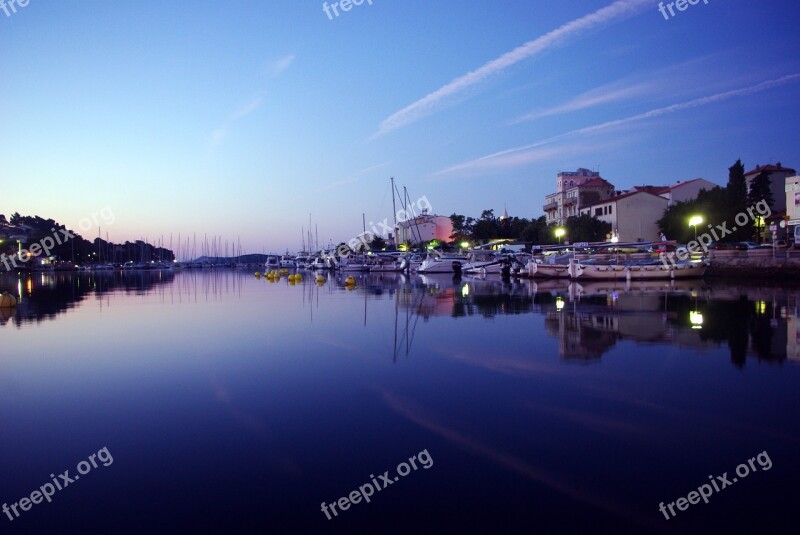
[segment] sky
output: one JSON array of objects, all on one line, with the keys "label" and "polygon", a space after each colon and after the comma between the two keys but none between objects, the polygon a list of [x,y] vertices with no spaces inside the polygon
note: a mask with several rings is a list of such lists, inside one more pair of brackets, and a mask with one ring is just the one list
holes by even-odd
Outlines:
[{"label": "sky", "polygon": [[740,158],[748,169],[771,162],[800,167],[800,39],[796,28],[800,7],[795,0],[701,0],[681,11],[647,0],[457,2],[449,0],[367,0],[346,10],[314,0],[144,2],[31,0],[23,7],[4,1],[9,11],[0,13],[0,214],[40,215],[78,229],[78,222],[104,212],[115,217],[100,220],[101,234],[116,242],[139,239],[159,240],[179,251],[177,238],[217,236],[250,252],[299,251],[310,220],[321,245],[350,240],[368,224],[394,220],[390,176],[413,202],[424,198],[435,214],[479,216],[484,209],[532,219],[543,215],[544,196],[555,190],[556,173],[582,167],[597,170],[619,190],[645,184],[668,184],[699,177],[724,185],[729,167]]}]

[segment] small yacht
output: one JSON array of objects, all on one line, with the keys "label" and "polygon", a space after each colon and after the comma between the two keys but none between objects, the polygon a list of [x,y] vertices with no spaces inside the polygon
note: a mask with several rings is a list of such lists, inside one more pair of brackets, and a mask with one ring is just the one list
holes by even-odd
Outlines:
[{"label": "small yacht", "polygon": [[287,269],[296,267],[296,261],[292,256],[287,254],[288,255],[283,255],[280,259],[279,264],[281,268],[287,268]]},{"label": "small yacht", "polygon": [[368,264],[370,272],[404,272],[408,266],[408,262],[405,255],[389,254],[378,254],[370,258]]},{"label": "small yacht", "polygon": [[468,259],[464,255],[432,251],[427,256],[418,269],[417,273],[452,273],[461,272],[462,268],[466,264]]},{"label": "small yacht", "polygon": [[273,269],[280,269],[281,265],[280,266],[280,261],[281,257],[277,255],[268,255],[265,264],[265,268],[268,270]]}]

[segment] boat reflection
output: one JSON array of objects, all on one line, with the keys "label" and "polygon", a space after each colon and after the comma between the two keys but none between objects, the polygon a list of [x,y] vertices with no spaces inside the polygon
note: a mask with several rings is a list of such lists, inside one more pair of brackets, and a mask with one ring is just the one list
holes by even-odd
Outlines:
[{"label": "boat reflection", "polygon": [[[322,283],[307,275],[301,282],[256,280],[250,272],[217,270],[210,272],[47,272],[0,276],[0,292],[7,291],[19,297],[17,308],[0,310],[0,325],[13,324],[17,326],[55,319],[88,301],[110,307],[119,294],[170,303],[190,304],[218,300],[244,300],[244,294],[256,295],[258,307],[261,295],[289,306],[299,290],[302,295],[302,307],[309,310],[308,320],[310,329],[321,306],[324,314],[340,315],[342,297],[363,299],[363,329],[389,327],[385,313],[368,322],[371,301],[389,301],[394,308],[394,361],[401,354],[410,355],[418,321],[430,322],[442,317],[460,320],[531,314],[544,325],[538,331],[557,340],[560,358],[572,362],[595,362],[626,340],[640,346],[644,356],[648,344],[669,345],[696,352],[726,346],[735,366],[744,366],[748,358],[771,363],[800,362],[800,287],[754,286],[696,280],[636,282],[580,282],[561,280],[504,280],[494,277],[438,275],[411,276],[400,273],[355,273],[356,284],[347,284],[345,274],[330,274]],[[362,323],[361,317],[351,318],[352,312],[336,321]],[[492,323],[481,323],[479,329],[492,330]]]}]

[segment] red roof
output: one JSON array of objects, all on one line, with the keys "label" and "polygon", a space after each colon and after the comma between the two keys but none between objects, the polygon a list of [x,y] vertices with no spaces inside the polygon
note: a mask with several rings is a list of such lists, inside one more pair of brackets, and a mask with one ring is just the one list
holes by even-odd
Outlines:
[{"label": "red roof", "polygon": [[604,179],[600,178],[595,178],[585,182],[571,186],[564,189],[580,188],[589,187],[601,187],[605,186],[609,187],[613,187],[609,182]]},{"label": "red roof", "polygon": [[773,165],[771,164],[763,166],[756,166],[756,168],[744,174],[745,177],[752,175],[757,174],[763,171],[767,171],[768,173],[779,172],[784,172],[793,174],[797,172],[793,169],[788,167],[782,167],[780,162],[776,163],[778,164]]},{"label": "red roof", "polygon": [[651,193],[655,195],[660,195],[667,192],[671,189],[669,186],[656,186],[645,185],[641,186],[634,186],[631,191],[635,191],[646,192]]}]

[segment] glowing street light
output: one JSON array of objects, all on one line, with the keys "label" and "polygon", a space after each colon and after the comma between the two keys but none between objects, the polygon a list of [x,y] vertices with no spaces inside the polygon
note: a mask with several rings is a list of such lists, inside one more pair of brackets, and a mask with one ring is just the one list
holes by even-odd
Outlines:
[{"label": "glowing street light", "polygon": [[460,244],[461,248],[464,249],[468,249],[470,245],[468,241],[462,241]]},{"label": "glowing street light", "polygon": [[697,227],[698,225],[703,223],[703,218],[698,215],[694,215],[696,216],[692,216],[689,220],[689,226],[695,227],[694,228],[694,235],[696,241],[697,235]]},{"label": "glowing street light", "polygon": [[566,234],[566,230],[563,228],[559,228],[555,229],[555,236],[558,240],[561,243],[562,239]]}]

